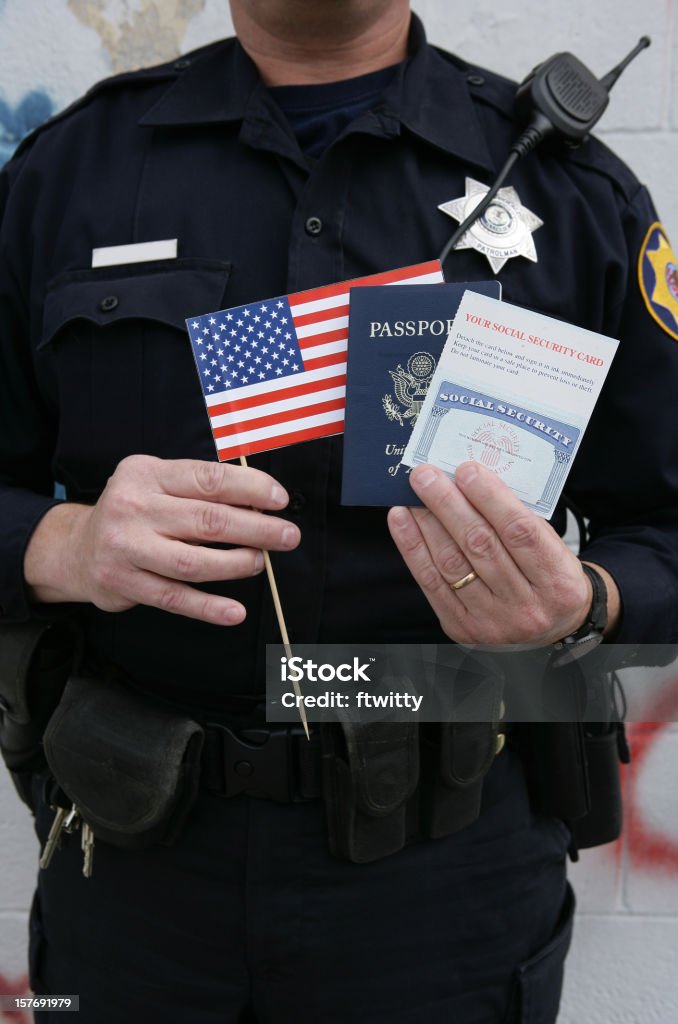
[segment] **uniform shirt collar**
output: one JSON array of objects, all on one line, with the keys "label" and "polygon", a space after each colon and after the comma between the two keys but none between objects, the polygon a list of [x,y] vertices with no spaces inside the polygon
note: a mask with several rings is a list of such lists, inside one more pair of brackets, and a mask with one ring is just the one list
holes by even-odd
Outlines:
[{"label": "uniform shirt collar", "polygon": [[[410,54],[384,92],[371,117],[361,118],[355,129],[384,137],[398,136],[404,129],[442,150],[486,170],[495,170],[466,80],[465,72],[446,55],[427,45],[424,27],[413,13],[410,35]],[[191,58],[178,78],[139,120],[143,126],[179,126],[233,123],[242,122],[241,138],[251,144],[262,143],[269,128],[274,127],[271,143],[277,137],[277,144],[269,146],[280,151],[286,150],[280,132],[289,131],[279,109],[261,80],[256,67],[235,38],[210,47]]]}]

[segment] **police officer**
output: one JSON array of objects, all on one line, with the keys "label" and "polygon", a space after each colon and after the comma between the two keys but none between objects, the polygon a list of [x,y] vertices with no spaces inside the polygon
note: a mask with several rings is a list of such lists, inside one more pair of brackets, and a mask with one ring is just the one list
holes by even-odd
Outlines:
[{"label": "police officer", "polygon": [[[266,642],[278,639],[259,551],[273,551],[292,641],[517,642],[541,647],[591,629],[593,583],[551,525],[527,512],[496,477],[476,465],[464,465],[452,482],[428,466],[410,474],[424,509],[379,511],[339,506],[341,439],[326,439],[258,456],[249,468],[217,464],[183,326],[185,316],[432,258],[453,226],[438,205],[463,195],[469,178],[490,182],[517,134],[511,83],[430,47],[406,0],[347,0],[321,5],[305,0],[230,0],[238,39],[215,43],[177,62],[106,81],[28,140],[0,177],[1,600],[6,621],[19,621],[45,605],[74,605],[84,628],[86,668],[94,675],[116,674],[146,696],[216,724],[255,723]],[[41,876],[31,918],[31,979],[37,992],[79,992],[85,1021],[240,1021],[491,1022],[555,1021],[573,908],[563,864],[570,836],[563,822],[530,809],[520,756],[507,748],[486,775],[481,815],[463,831],[435,842],[414,842],[390,858],[358,866],[328,856],[321,800],[251,798],[209,781],[176,843],[131,852],[98,842],[92,879],[82,879],[79,845],[68,840]],[[537,262],[508,256],[499,273],[505,298],[621,339],[619,351],[568,482],[568,494],[591,520],[591,540],[583,554],[606,591],[607,634],[622,642],[668,642],[676,637],[678,558],[675,440],[655,427],[673,396],[678,368],[678,303],[663,281],[672,255],[645,190],[612,154],[594,140],[577,150],[537,152],[511,176],[522,203],[544,221],[534,236]],[[91,269],[91,249],[178,238],[178,257]],[[483,254],[471,248],[452,253],[448,279],[481,280],[490,272]],[[52,814],[35,786],[37,830],[44,843]],[[65,485],[66,501],[51,497],[55,479]]]}]

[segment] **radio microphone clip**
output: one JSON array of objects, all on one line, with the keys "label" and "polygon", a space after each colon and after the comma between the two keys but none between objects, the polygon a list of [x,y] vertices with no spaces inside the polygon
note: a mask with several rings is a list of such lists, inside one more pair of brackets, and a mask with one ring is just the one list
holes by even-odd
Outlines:
[{"label": "radio microphone clip", "polygon": [[577,58],[569,52],[556,53],[536,67],[519,85],[515,100],[516,113],[526,127],[511,148],[510,154],[490,189],[473,211],[456,229],[446,244],[439,257],[441,266],[469,228],[486,210],[502,186],[515,163],[529,153],[545,138],[555,135],[572,147],[580,145],[586,138],[609,104],[609,92],[624,70],[639,53],[650,45],[651,39],[644,35],[626,57],[600,80]]}]

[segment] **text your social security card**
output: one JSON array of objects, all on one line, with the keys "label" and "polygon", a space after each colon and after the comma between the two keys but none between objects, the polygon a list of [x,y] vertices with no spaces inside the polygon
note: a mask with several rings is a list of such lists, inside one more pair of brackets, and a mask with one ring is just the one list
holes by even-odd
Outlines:
[{"label": "text your social security card", "polygon": [[542,517],[551,517],[617,348],[618,341],[552,318],[466,291],[402,460],[408,467],[430,462],[452,476],[458,464],[471,459],[482,463],[499,475],[524,503]]}]

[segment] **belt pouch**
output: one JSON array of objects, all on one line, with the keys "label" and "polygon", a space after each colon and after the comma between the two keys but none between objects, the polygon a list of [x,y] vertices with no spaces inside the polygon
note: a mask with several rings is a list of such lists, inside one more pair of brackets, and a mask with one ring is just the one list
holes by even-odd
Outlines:
[{"label": "belt pouch", "polygon": [[139,849],[154,843],[171,844],[177,838],[198,792],[201,753],[204,737],[203,728],[188,717],[160,708],[120,682],[73,676],[67,683],[62,699],[52,717],[44,737],[45,754],[52,773],[67,796],[77,807],[97,838],[126,849]]},{"label": "belt pouch", "polygon": [[459,830],[474,821],[480,813],[483,779],[493,762],[497,749],[498,720],[500,716],[504,681],[500,663],[478,651],[440,648],[436,669],[436,686],[448,692],[454,720],[437,723],[422,723],[420,728],[421,766],[422,775],[419,790],[419,832],[424,838],[439,838]]},{"label": "belt pouch", "polygon": [[417,727],[415,723],[393,724],[359,724],[352,721],[322,726],[322,775],[330,852],[335,856],[358,864],[373,861],[399,851],[407,841],[407,802],[414,792],[418,782],[419,766]]},{"label": "belt pouch", "polygon": [[45,764],[42,743],[44,729],[62,694],[68,677],[72,671],[78,653],[79,639],[75,625],[69,619],[60,621],[34,620],[25,623],[0,626],[0,749],[21,799],[31,807],[30,782],[32,774],[43,769]]},{"label": "belt pouch", "polygon": [[586,760],[589,788],[590,809],[586,814],[571,821],[570,825],[576,847],[582,849],[615,841],[622,832],[623,816],[621,785],[619,731],[621,727],[619,723],[612,723],[599,732],[591,732],[591,726],[586,727],[583,742]]},{"label": "belt pouch", "polygon": [[528,789],[533,810],[538,813],[562,818],[570,823],[575,819],[587,814],[591,807],[588,770],[583,728],[580,722],[539,722],[520,727],[518,745],[525,762]]},{"label": "belt pouch", "polygon": [[420,735],[422,776],[419,793],[419,818],[421,835],[431,838],[438,838],[457,831],[474,821],[480,813],[483,780],[494,759],[497,741],[497,724],[492,722],[462,722],[458,723],[434,723],[422,725]]}]

